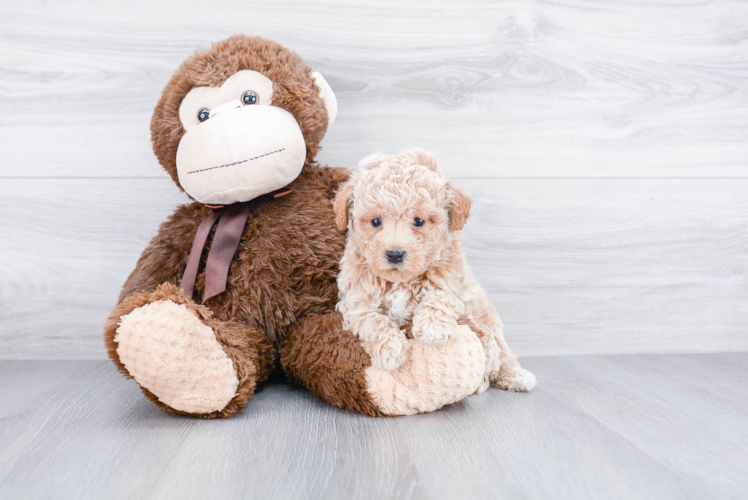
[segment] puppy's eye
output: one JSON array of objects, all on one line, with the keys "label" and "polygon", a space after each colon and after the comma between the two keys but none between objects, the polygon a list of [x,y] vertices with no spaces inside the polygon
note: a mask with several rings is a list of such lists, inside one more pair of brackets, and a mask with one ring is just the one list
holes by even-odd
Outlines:
[{"label": "puppy's eye", "polygon": [[424,220],[419,218],[415,218],[414,221],[415,226],[417,227],[421,227],[427,222]]},{"label": "puppy's eye", "polygon": [[382,223],[381,220],[382,219],[376,218],[372,220],[371,221],[371,225],[376,228],[376,227],[380,227]]},{"label": "puppy's eye", "polygon": [[259,97],[254,91],[250,90],[248,90],[242,94],[241,100],[244,105],[248,105],[257,104],[259,101]]},{"label": "puppy's eye", "polygon": [[202,123],[208,119],[210,114],[210,110],[206,108],[202,108],[198,113],[197,118],[198,116],[198,121]]}]

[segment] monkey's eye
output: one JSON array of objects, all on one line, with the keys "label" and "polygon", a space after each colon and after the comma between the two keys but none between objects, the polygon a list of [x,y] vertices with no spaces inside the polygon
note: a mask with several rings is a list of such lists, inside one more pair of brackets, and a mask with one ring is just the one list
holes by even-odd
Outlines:
[{"label": "monkey's eye", "polygon": [[254,91],[250,90],[248,90],[242,94],[241,100],[244,105],[246,105],[257,104],[259,101],[259,97]]},{"label": "monkey's eye", "polygon": [[414,221],[415,226],[418,227],[422,227],[425,223],[426,221],[422,219],[418,218],[415,218]]},{"label": "monkey's eye", "polygon": [[381,220],[382,219],[376,218],[370,221],[373,227],[380,227],[382,223]]},{"label": "monkey's eye", "polygon": [[202,123],[208,119],[211,111],[206,108],[202,108],[198,113],[198,121]]}]

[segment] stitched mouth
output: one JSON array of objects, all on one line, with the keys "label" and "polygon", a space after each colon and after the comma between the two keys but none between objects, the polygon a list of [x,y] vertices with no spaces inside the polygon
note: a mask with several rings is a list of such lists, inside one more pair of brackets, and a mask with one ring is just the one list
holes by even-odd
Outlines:
[{"label": "stitched mouth", "polygon": [[216,169],[224,168],[237,165],[244,163],[250,162],[257,159],[265,157],[285,151],[285,148],[281,148],[281,149],[267,153],[254,157],[239,161],[223,165],[215,166],[197,170],[189,171],[186,173],[189,174],[198,173]]}]

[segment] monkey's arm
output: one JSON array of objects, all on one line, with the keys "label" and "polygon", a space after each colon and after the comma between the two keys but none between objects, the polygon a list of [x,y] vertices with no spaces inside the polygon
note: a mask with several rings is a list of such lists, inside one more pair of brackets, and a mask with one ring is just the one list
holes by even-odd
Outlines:
[{"label": "monkey's arm", "polygon": [[150,292],[163,283],[169,283],[178,286],[189,256],[193,239],[199,225],[208,209],[196,202],[178,207],[175,211],[160,227],[158,233],[151,241],[141,255],[133,271],[124,284],[117,303],[120,303],[133,294],[146,291]]}]

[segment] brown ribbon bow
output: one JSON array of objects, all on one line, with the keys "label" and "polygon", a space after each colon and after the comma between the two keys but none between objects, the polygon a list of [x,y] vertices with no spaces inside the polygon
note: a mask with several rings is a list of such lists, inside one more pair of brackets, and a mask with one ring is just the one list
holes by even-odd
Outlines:
[{"label": "brown ribbon bow", "polygon": [[[213,226],[218,223],[208,256],[205,269],[205,285],[202,302],[204,303],[209,299],[225,291],[230,265],[244,231],[250,210],[250,201],[226,206],[212,207],[199,226],[194,239],[187,265],[183,274],[180,286],[188,297],[192,298],[200,260],[207,238]],[[291,193],[291,189],[285,188],[269,194],[272,198],[279,198]]]},{"label": "brown ribbon bow", "polygon": [[199,225],[182,279],[181,286],[187,296],[192,298],[202,251],[213,226],[218,223],[208,256],[205,271],[205,286],[202,303],[225,291],[229,268],[244,230],[250,209],[249,203],[237,203],[226,207],[212,208]]}]

